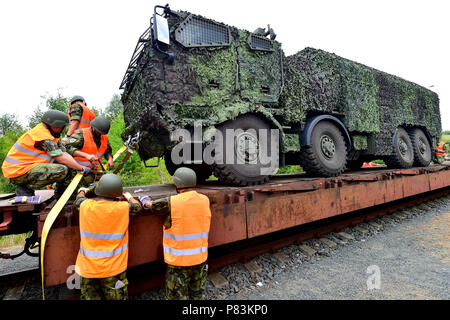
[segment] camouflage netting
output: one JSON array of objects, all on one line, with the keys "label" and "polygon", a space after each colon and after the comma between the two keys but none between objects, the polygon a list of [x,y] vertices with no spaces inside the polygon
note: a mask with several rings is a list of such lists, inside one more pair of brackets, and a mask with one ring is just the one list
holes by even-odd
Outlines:
[{"label": "camouflage netting", "polygon": [[[178,12],[178,16],[170,16],[171,45],[167,50],[175,55],[175,64],[168,64],[164,55],[156,51],[148,41],[139,58],[133,75],[129,77],[122,97],[126,129],[122,136],[125,141],[130,134],[140,133],[143,139],[138,151],[142,159],[160,156],[170,147],[169,133],[175,129],[192,126],[194,120],[202,120],[204,129],[234,119],[241,114],[251,112],[264,116],[274,127],[291,126],[295,127],[309,116],[317,114],[332,114],[340,118],[351,133],[354,149],[377,155],[386,155],[392,152],[392,137],[397,126],[414,126],[426,127],[433,139],[438,137],[441,130],[438,98],[435,93],[415,84],[324,51],[308,48],[286,58],[281,49],[281,44],[275,41],[271,42],[272,51],[256,50],[249,45],[250,32],[207,20],[230,32],[230,42],[217,46],[185,47],[175,39],[174,32],[192,17],[206,19],[186,12]],[[282,130],[282,151],[299,151],[298,141],[285,137]]]},{"label": "camouflage netting", "polygon": [[[274,52],[264,52],[252,50],[247,44],[247,40],[251,33],[247,31],[239,30],[239,62],[241,94],[242,99],[258,103],[263,103],[268,106],[273,105],[277,105],[281,91],[282,75],[282,56],[281,44],[277,42],[273,42]],[[264,87],[266,91],[263,91]]]},{"label": "camouflage netting", "polygon": [[[426,127],[432,137],[439,137],[441,130],[438,96],[433,92],[413,83],[324,51],[311,48],[307,48],[294,55],[287,57],[285,63],[285,87],[280,102],[285,111],[285,121],[298,121],[315,112],[326,113],[333,113],[340,117],[351,133],[373,133],[371,136],[375,155],[390,154],[392,146],[392,136],[396,127],[401,125],[405,126],[412,125]],[[362,148],[367,144],[358,137],[357,142],[358,148]]]},{"label": "camouflage netting", "polygon": [[[171,33],[171,44],[168,52],[172,52],[175,57],[174,65],[168,65],[163,56],[147,44],[138,60],[135,75],[127,82],[122,98],[126,128],[122,136],[125,141],[129,135],[139,131],[145,140],[140,145],[138,151],[142,159],[162,155],[164,148],[169,145],[169,133],[175,129],[192,125],[194,119],[202,119],[204,128],[236,117],[240,114],[255,110],[255,103],[277,104],[281,89],[281,44],[274,42],[275,51],[271,52],[252,51],[247,43],[250,33],[230,27],[232,40],[230,46],[186,48],[175,40],[173,33],[190,14],[185,12],[178,12],[180,18],[170,17],[169,22]],[[261,104],[257,111],[274,120],[273,116]]]}]

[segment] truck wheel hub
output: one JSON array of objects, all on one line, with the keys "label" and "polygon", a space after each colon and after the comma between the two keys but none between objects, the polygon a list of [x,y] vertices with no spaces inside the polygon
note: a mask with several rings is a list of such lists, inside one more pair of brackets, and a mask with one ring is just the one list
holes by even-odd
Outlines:
[{"label": "truck wheel hub", "polygon": [[258,138],[254,135],[248,132],[240,133],[236,138],[236,153],[238,160],[242,163],[256,163],[258,156],[259,149],[258,142]]},{"label": "truck wheel hub", "polygon": [[400,139],[398,144],[400,153],[404,156],[407,154],[408,148],[407,144],[404,139]]},{"label": "truck wheel hub", "polygon": [[419,148],[419,152],[422,154],[425,154],[427,149],[425,142],[421,139],[419,139],[419,143],[418,144]]},{"label": "truck wheel hub", "polygon": [[322,154],[328,159],[330,159],[334,157],[336,150],[335,144],[333,139],[327,135],[323,135],[321,139],[321,145],[320,143]]}]

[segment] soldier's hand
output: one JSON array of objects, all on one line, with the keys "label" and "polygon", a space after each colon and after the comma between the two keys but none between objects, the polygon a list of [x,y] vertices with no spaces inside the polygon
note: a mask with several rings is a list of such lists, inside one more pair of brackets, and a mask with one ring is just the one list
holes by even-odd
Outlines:
[{"label": "soldier's hand", "polygon": [[66,145],[69,139],[69,136],[66,135],[61,141],[62,144],[65,145]]},{"label": "soldier's hand", "polygon": [[114,167],[114,162],[112,158],[109,158],[107,162],[108,168],[110,170],[112,170]]},{"label": "soldier's hand", "polygon": [[125,192],[122,194],[122,198],[128,200],[126,201],[130,201],[131,198],[132,200],[132,196],[129,192]]},{"label": "soldier's hand", "polygon": [[[141,196],[143,197],[139,197],[139,201],[141,202],[142,206],[147,207],[149,207],[152,200],[150,196]],[[149,204],[149,206],[146,206],[146,204]]]},{"label": "soldier's hand", "polygon": [[82,171],[80,171],[80,173],[87,174],[91,171],[91,168],[86,166],[82,166]]},{"label": "soldier's hand", "polygon": [[99,158],[95,155],[89,154],[87,158],[88,161],[93,162],[97,161],[98,159]]},{"label": "soldier's hand", "polygon": [[87,194],[89,190],[89,188],[82,187],[78,189],[78,194],[81,194],[79,193],[84,192],[84,194]]}]

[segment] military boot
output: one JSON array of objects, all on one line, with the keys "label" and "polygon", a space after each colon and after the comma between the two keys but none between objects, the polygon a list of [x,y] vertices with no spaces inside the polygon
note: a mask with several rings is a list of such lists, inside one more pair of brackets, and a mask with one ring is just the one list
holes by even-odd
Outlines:
[{"label": "military boot", "polygon": [[54,189],[54,193],[53,197],[56,199],[59,199],[62,195],[64,192],[64,188],[58,187],[60,188],[56,187]]},{"label": "military boot", "polygon": [[[62,196],[66,189],[66,186],[59,186],[57,185],[54,190],[54,197],[55,199],[59,199]],[[75,200],[76,198],[76,194],[74,191],[71,196],[70,196],[68,200]]]},{"label": "military boot", "polygon": [[18,185],[20,186],[17,186],[16,192],[15,192],[17,196],[33,196],[35,195],[35,191],[32,189],[28,187],[23,185]]}]

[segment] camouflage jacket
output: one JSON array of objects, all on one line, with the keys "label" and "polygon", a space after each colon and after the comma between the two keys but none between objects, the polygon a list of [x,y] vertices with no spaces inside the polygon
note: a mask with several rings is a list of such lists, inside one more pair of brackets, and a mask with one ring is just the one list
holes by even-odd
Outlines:
[{"label": "camouflage jacket", "polygon": [[73,105],[70,110],[70,120],[76,120],[80,121],[83,113],[83,107],[79,104],[77,103]]},{"label": "camouflage jacket", "polygon": [[[142,212],[142,208],[140,204],[128,202],[129,206],[129,214],[132,215],[137,215]],[[74,204],[79,211],[81,206],[81,205],[84,201],[90,199],[83,195],[78,195],[75,201],[74,200]],[[106,199],[104,198],[98,197],[96,198],[90,198],[99,200]],[[109,200],[111,199],[107,199],[105,200]]]},{"label": "camouflage jacket", "polygon": [[166,216],[165,220],[164,225],[167,229],[171,227],[170,202],[170,196],[166,197],[152,201],[152,205],[151,208],[145,210],[150,213],[156,215],[164,215]]},{"label": "camouflage jacket", "polygon": [[58,157],[63,155],[63,152],[66,152],[66,148],[62,145],[60,140],[59,139],[57,143],[52,140],[42,140],[44,141],[39,141],[35,143],[35,147],[40,150],[44,151],[51,157]]},{"label": "camouflage jacket", "polygon": [[[66,148],[68,153],[73,156],[73,153],[78,150],[82,149],[84,145],[84,138],[81,128],[74,133],[70,136],[66,144],[65,145]],[[104,157],[106,160],[110,155],[112,158],[112,149],[108,139],[108,143],[107,148],[105,152]],[[93,135],[93,139],[98,149],[100,147],[101,143],[101,136],[99,136]]]}]

